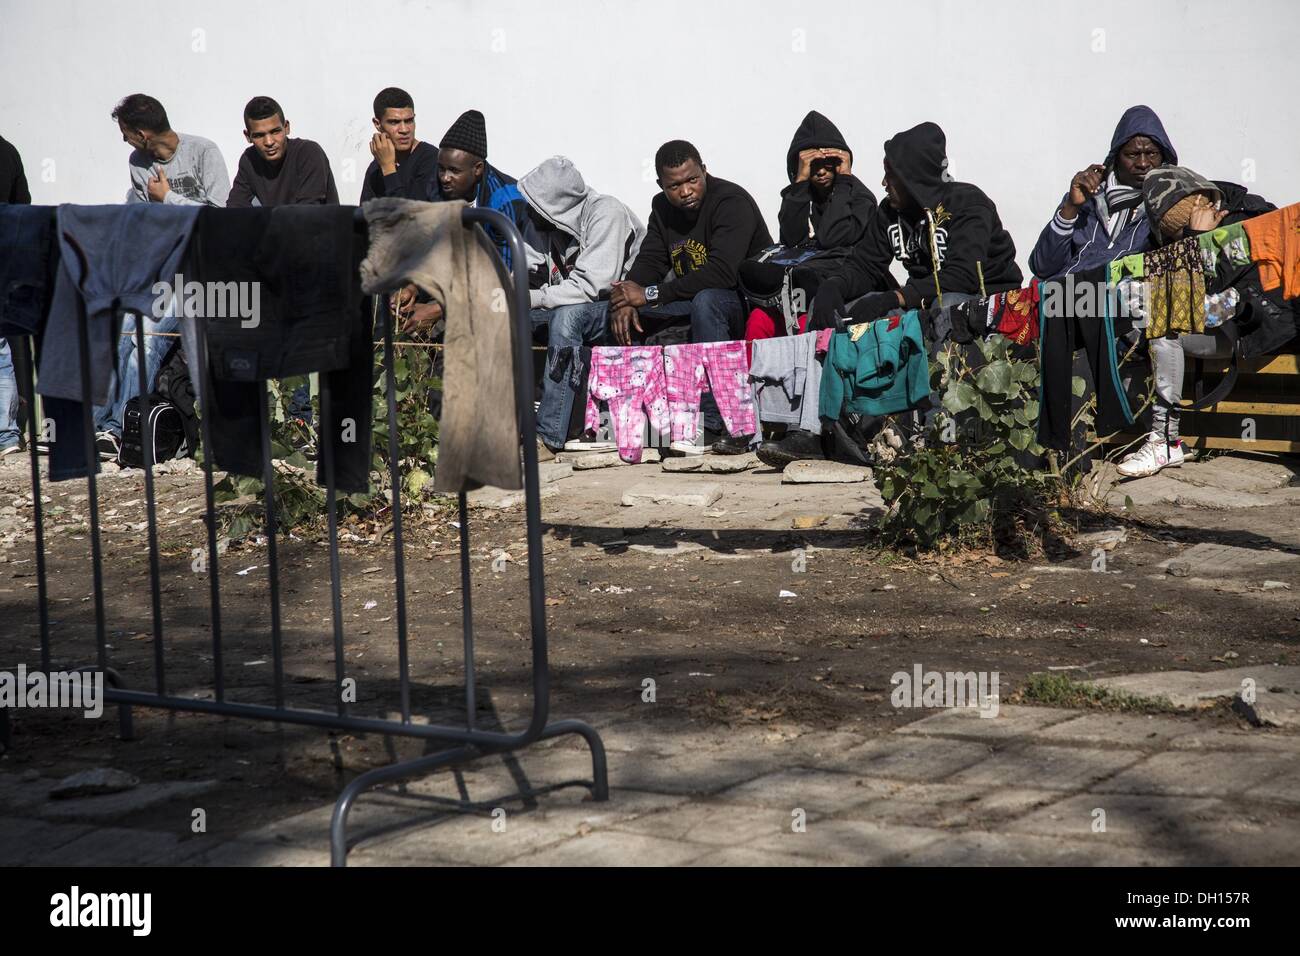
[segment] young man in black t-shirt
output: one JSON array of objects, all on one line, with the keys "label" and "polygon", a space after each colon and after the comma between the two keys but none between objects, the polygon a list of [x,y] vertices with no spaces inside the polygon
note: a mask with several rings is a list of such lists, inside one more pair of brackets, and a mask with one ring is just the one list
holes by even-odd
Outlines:
[{"label": "young man in black t-shirt", "polygon": [[244,109],[244,135],[250,146],[240,157],[238,168],[226,205],[233,208],[257,205],[268,207],[305,204],[337,205],[339,200],[332,173],[325,151],[314,141],[290,138],[290,125],[278,103],[268,96],[258,96],[251,99]]},{"label": "young man in black t-shirt", "polygon": [[436,187],[438,156],[437,147],[417,139],[413,98],[405,90],[392,87],[383,90],[375,97],[373,105],[375,133],[369,145],[373,160],[365,174],[360,201],[364,203],[372,198],[393,197],[426,200]]}]

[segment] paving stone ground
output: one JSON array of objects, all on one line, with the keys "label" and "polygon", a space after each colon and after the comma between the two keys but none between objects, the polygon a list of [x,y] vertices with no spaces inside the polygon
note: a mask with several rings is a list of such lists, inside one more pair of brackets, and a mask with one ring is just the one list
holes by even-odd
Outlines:
[{"label": "paving stone ground", "polygon": [[[350,820],[350,865],[1047,865],[1295,865],[1300,863],[1300,735],[1268,730],[1200,733],[1198,719],[1003,705],[996,718],[980,718],[975,710],[942,710],[882,738],[868,741],[850,732],[813,733],[774,743],[752,734],[724,735],[686,726],[648,730],[634,721],[610,724],[603,732],[609,751],[612,799],[597,804],[578,780],[591,778],[587,751],[563,741],[518,754],[527,796],[501,758],[483,758],[458,776],[444,773],[362,796]],[[43,819],[41,796],[53,782],[0,775],[7,813],[0,820],[0,864],[147,864],[327,866],[330,804],[219,842],[201,836]]]}]

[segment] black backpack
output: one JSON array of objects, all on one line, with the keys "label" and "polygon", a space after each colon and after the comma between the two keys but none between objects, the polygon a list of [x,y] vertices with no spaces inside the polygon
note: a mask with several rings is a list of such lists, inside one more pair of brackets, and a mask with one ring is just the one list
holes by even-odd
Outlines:
[{"label": "black backpack", "polygon": [[[122,439],[118,460],[119,465],[133,467],[151,467],[157,463],[185,456],[188,450],[181,414],[170,402],[163,401],[156,395],[150,395],[146,420],[141,397],[137,396],[128,400],[123,410]],[[144,437],[146,429],[152,440],[153,460],[146,462],[144,452]]]},{"label": "black backpack", "polygon": [[196,410],[196,390],[189,373],[184,351],[178,341],[165,357],[157,375],[154,392],[154,400],[171,404],[179,416],[184,436],[183,450],[179,454],[186,457],[193,457],[198,446],[200,428]]}]

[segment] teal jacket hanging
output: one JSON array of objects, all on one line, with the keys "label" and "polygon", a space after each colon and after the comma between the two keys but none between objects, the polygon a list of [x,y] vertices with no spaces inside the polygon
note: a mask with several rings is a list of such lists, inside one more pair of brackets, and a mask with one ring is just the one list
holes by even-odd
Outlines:
[{"label": "teal jacket hanging", "polygon": [[930,392],[928,361],[918,310],[911,310],[901,315],[883,318],[872,322],[855,343],[850,332],[838,332],[832,337],[825,363],[820,394],[820,413],[825,419],[838,420],[846,408],[861,415],[877,416],[898,413],[917,406]]}]

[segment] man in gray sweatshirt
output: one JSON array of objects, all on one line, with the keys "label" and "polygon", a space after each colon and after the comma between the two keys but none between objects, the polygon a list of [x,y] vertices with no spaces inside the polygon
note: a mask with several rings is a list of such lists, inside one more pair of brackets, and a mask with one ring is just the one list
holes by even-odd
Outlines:
[{"label": "man in gray sweatshirt", "polygon": [[173,131],[164,108],[158,100],[145,94],[133,94],[124,98],[110,114],[117,121],[125,142],[134,147],[129,159],[132,193],[131,201],[197,205],[225,206],[230,189],[229,173],[219,148],[209,139]]},{"label": "man in gray sweatshirt", "polygon": [[[172,131],[165,109],[158,100],[145,94],[131,94],[119,102],[110,115],[117,122],[124,141],[133,147],[129,160],[131,188],[127,195],[127,203],[152,202],[179,205],[225,206],[231,188],[228,170],[218,146],[210,139]],[[116,377],[108,404],[95,406],[96,445],[101,458],[115,460],[120,450],[123,418],[127,402],[139,393],[135,336],[123,334],[119,340]],[[174,339],[165,335],[178,330],[178,320],[170,308],[165,315],[145,316],[146,338],[146,380],[151,386]],[[132,312],[125,315],[122,332],[134,333],[136,317]]]},{"label": "man in gray sweatshirt", "polygon": [[607,332],[605,300],[613,283],[624,278],[638,251],[646,229],[632,211],[618,199],[590,189],[570,159],[555,155],[519,179],[518,190],[528,204],[531,223],[536,227],[538,248],[528,247],[532,327],[540,335],[545,328],[549,344],[541,405],[538,412],[539,454],[544,458],[565,445],[575,393],[587,368],[581,359],[581,348],[599,342]]}]

